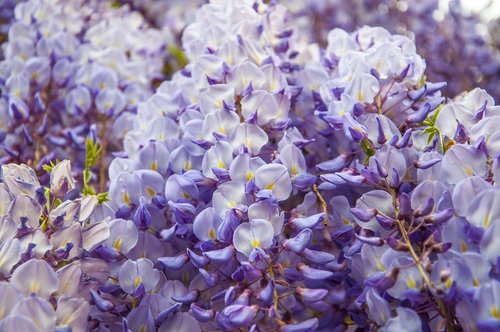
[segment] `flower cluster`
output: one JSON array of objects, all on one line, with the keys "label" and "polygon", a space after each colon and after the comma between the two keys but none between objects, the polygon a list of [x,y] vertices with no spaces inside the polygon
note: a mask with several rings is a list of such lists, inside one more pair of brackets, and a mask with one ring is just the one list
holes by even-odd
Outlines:
[{"label": "flower cluster", "polygon": [[[311,189],[317,178],[310,174],[301,148],[308,143],[291,123],[288,115],[293,99],[301,90],[288,83],[287,77],[297,71],[304,51],[287,22],[284,7],[236,1],[218,1],[202,7],[195,21],[184,31],[183,44],[191,64],[159,87],[158,92],[139,107],[134,129],[125,138],[126,158],[117,158],[110,165],[110,195],[117,219],[111,228],[111,238],[132,236],[139,239],[132,247],[110,249],[112,255],[102,258],[117,261],[116,275],[122,292],[129,293],[129,301],[138,301],[138,306],[128,314],[132,319],[140,311],[145,323],[162,327],[181,321],[185,329],[226,329],[245,328],[256,322],[255,326],[288,326],[296,321],[286,317],[283,307],[291,313],[313,305],[324,312],[335,298],[327,299],[328,289],[320,287],[334,272],[315,269],[318,254],[325,263],[333,262],[335,254],[305,248],[312,239],[310,227],[325,221],[324,211]],[[153,310],[150,297],[159,292],[171,304],[162,311]],[[109,293],[116,288],[103,287],[100,294],[111,302],[117,297],[123,299],[122,293]],[[137,270],[133,283],[121,280],[122,274],[131,275],[130,270]],[[310,315],[304,315],[307,326],[316,326],[319,322]]]},{"label": "flower cluster", "polygon": [[498,100],[500,93],[497,83],[500,74],[500,47],[495,43],[499,40],[493,29],[499,25],[495,20],[491,22],[492,32],[486,33],[486,23],[477,15],[468,13],[462,8],[461,1],[455,0],[447,1],[429,0],[414,2],[403,0],[356,0],[352,1],[332,0],[324,1],[320,0],[308,1],[286,1],[301,28],[309,32],[312,40],[326,44],[328,31],[333,28],[341,28],[351,32],[364,25],[384,27],[391,32],[412,36],[419,52],[427,61],[427,74],[430,79],[436,81],[447,81],[448,85],[444,91],[453,96],[477,86],[485,88]]},{"label": "flower cluster", "polygon": [[85,138],[89,134],[100,139],[103,145],[120,147],[123,134],[130,125],[130,119],[138,104],[152,93],[154,80],[161,78],[166,46],[159,31],[148,27],[141,16],[125,7],[113,8],[109,2],[76,0],[66,1],[31,0],[19,4],[15,9],[16,19],[8,31],[8,41],[4,44],[5,58],[0,64],[0,78],[1,158],[4,163],[11,161],[26,162],[40,169],[44,163],[57,158],[71,158],[76,161],[74,167],[81,170]]},{"label": "flower cluster", "polygon": [[[447,82],[434,82],[426,76],[426,62],[411,39],[379,27],[364,26],[351,33],[337,27],[329,31],[320,28],[328,43],[322,48],[305,28],[302,16],[275,1],[213,0],[193,11],[200,1],[174,2],[165,1],[29,0],[17,6],[0,68],[3,164],[0,174],[0,330],[53,331],[275,331],[288,332],[361,330],[402,331],[497,331],[500,327],[500,133],[500,108],[486,91],[478,87],[453,98],[445,98]],[[171,53],[183,66],[153,90]],[[414,10],[426,12],[435,1],[425,1]],[[38,169],[5,161],[24,160]],[[99,191],[92,179],[99,165]],[[183,12],[178,21],[168,21],[178,9]],[[52,162],[57,157],[69,157],[73,161]]]},{"label": "flower cluster", "polygon": [[2,166],[2,175],[0,181],[0,295],[0,331],[11,331],[19,329],[25,331],[44,331],[51,332],[57,330],[87,331],[88,326],[87,318],[92,310],[89,302],[95,289],[107,279],[109,268],[106,262],[92,255],[93,251],[109,238],[109,225],[107,220],[96,220],[94,212],[98,206],[98,198],[93,195],[71,200],[74,195],[75,181],[71,175],[70,162],[66,160],[54,166],[50,174],[50,187],[42,187],[33,170],[26,165],[8,164]]},{"label": "flower cluster", "polygon": [[[331,30],[323,61],[325,69],[321,70],[314,63],[305,68],[306,76],[324,77],[324,83],[309,95],[321,97],[321,102],[316,101],[316,113],[329,127],[319,132],[333,142],[330,149],[333,159],[316,165],[323,183],[318,187],[333,194],[329,207],[344,220],[347,235],[342,250],[357,286],[355,304],[362,310],[353,318],[358,326],[377,325],[390,332],[409,324],[415,330],[452,330],[460,326],[467,330],[494,330],[500,326],[498,286],[498,258],[499,242],[496,238],[496,197],[500,192],[495,185],[499,152],[496,146],[496,118],[500,109],[484,90],[476,89],[445,104],[440,92],[445,84],[425,82],[423,62],[408,39],[401,36],[392,36],[384,29],[365,27],[350,35],[339,29]],[[398,314],[394,317],[391,313],[395,308]]]}]

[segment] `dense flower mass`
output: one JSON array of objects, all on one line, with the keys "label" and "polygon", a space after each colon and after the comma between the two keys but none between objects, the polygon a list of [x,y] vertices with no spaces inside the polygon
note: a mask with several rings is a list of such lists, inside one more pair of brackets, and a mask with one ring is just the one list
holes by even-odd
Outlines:
[{"label": "dense flower mass", "polygon": [[[26,0],[16,6],[6,42],[2,46],[5,58],[0,64],[1,167],[0,178],[0,331],[219,331],[280,331],[284,332],[377,330],[384,331],[497,331],[500,327],[500,107],[486,90],[474,88],[455,96],[447,94],[448,79],[458,73],[435,76],[410,36],[355,22],[336,23],[315,12],[314,19],[326,20],[312,31],[311,8],[276,2],[247,0],[171,1]],[[382,21],[379,11],[369,11],[367,16]],[[331,1],[332,8],[342,9],[346,5]],[[428,10],[423,4],[405,11]],[[344,23],[360,27],[344,31]]]},{"label": "dense flower mass", "polygon": [[[364,25],[384,27],[391,32],[413,36],[419,53],[426,59],[427,67],[426,75],[433,81],[447,81],[448,85],[445,90],[449,95],[457,95],[465,90],[470,90],[478,86],[485,88],[498,100],[500,96],[500,91],[497,82],[500,77],[500,48],[498,42],[498,21],[491,21],[492,30],[485,34],[486,24],[475,14],[465,14],[460,0],[443,1],[433,0],[409,1],[405,0],[353,0],[349,1],[337,0],[311,0],[307,1],[297,0],[286,1],[301,28],[308,31],[313,41],[314,40],[326,45],[328,32],[333,28],[342,28],[350,32]],[[486,10],[494,11],[495,9],[486,7]]]},{"label": "dense flower mass", "polygon": [[72,0],[67,1],[31,0],[19,4],[15,10],[15,21],[10,27],[7,41],[3,46],[5,58],[0,64],[0,90],[2,94],[0,102],[1,132],[1,157],[4,162],[14,161],[30,163],[40,169],[40,165],[57,158],[73,158],[77,169],[83,168],[82,154],[78,152],[84,150],[85,137],[89,134],[98,137],[110,151],[120,147],[123,134],[130,125],[130,119],[139,102],[147,98],[152,92],[154,81],[161,78],[167,44],[159,30],[150,28],[139,13],[131,11],[126,7],[114,8],[109,2]]}]

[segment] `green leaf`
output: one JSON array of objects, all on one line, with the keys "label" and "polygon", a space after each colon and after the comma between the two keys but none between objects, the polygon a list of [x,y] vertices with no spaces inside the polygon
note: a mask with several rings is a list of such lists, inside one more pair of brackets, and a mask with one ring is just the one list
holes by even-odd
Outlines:
[{"label": "green leaf", "polygon": [[367,160],[372,156],[376,153],[375,152],[369,140],[368,139],[364,139],[364,140],[360,142],[360,146],[362,150],[367,156]]},{"label": "green leaf", "polygon": [[425,144],[429,145],[434,137],[434,136],[436,132],[434,131],[430,133],[427,139],[427,143]]},{"label": "green leaf", "polygon": [[95,142],[89,137],[86,141],[86,152],[85,167],[83,173],[83,188],[82,193],[85,195],[91,195],[95,194],[95,189],[89,185],[93,174],[90,170],[91,167],[95,165],[98,159],[102,149],[97,142]]},{"label": "green leaf", "polygon": [[188,64],[188,60],[186,56],[182,50],[175,46],[171,45],[168,48],[168,50],[172,55],[177,62],[180,68],[183,68]]},{"label": "green leaf", "polygon": [[98,203],[99,205],[105,202],[110,200],[108,196],[110,194],[107,192],[102,192],[104,193],[100,193],[97,195]]},{"label": "green leaf", "polygon": [[46,172],[50,174],[55,166],[60,162],[58,158],[55,162],[51,161],[47,164],[44,164],[42,167]]}]

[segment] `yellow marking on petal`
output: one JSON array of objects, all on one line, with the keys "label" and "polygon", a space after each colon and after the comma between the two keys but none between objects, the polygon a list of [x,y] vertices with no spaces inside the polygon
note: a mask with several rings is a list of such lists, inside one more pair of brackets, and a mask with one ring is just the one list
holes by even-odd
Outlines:
[{"label": "yellow marking on petal", "polygon": [[140,277],[137,277],[134,282],[134,285],[136,288],[141,284],[142,280]]},{"label": "yellow marking on petal", "polygon": [[274,190],[276,186],[275,183],[270,183],[264,187],[266,188],[264,189],[273,190]]},{"label": "yellow marking on petal", "polygon": [[99,89],[103,90],[104,89],[106,88],[106,84],[103,82],[99,84]]},{"label": "yellow marking on petal", "polygon": [[39,281],[32,281],[30,285],[30,289],[29,287],[30,293],[38,293],[40,289],[40,283],[37,282]]},{"label": "yellow marking on petal", "polygon": [[345,218],[342,217],[341,220],[342,224],[345,225],[351,224],[351,222]]},{"label": "yellow marking on petal", "polygon": [[186,170],[190,170],[191,168],[191,163],[188,161],[187,160],[184,164],[184,169]]},{"label": "yellow marking on petal", "polygon": [[19,55],[20,59],[24,61],[27,59],[26,55],[22,53],[20,54]]},{"label": "yellow marking on petal", "polygon": [[247,171],[246,174],[245,179],[246,177],[246,181],[248,181],[254,178],[254,173],[251,171]]},{"label": "yellow marking on petal", "polygon": [[251,244],[253,248],[260,247],[261,247],[261,243],[260,240],[257,239],[253,239],[251,243]]},{"label": "yellow marking on petal", "polygon": [[464,170],[465,174],[469,177],[475,174],[474,173],[474,172],[472,168],[470,167],[464,167]]},{"label": "yellow marking on petal", "polygon": [[417,287],[417,284],[415,280],[412,275],[409,275],[409,276],[406,283],[407,283],[408,288],[412,288],[412,289]]},{"label": "yellow marking on petal", "polygon": [[366,101],[365,100],[365,99],[364,95],[362,91],[359,91],[358,94],[358,100],[362,102]]},{"label": "yellow marking on petal", "polygon": [[490,226],[491,220],[491,216],[489,213],[488,216],[487,214],[483,220],[483,224],[484,228],[488,228],[489,224]]},{"label": "yellow marking on petal", "polygon": [[289,266],[291,262],[290,261],[288,258],[286,258],[283,263],[283,267],[285,267],[285,268]]},{"label": "yellow marking on petal", "polygon": [[292,177],[296,175],[297,175],[297,168],[294,164],[294,166],[292,166],[291,173]]},{"label": "yellow marking on petal", "polygon": [[221,160],[219,160],[217,164],[217,167],[220,168],[225,168],[225,165],[223,161]]},{"label": "yellow marking on petal", "polygon": [[190,199],[190,195],[186,192],[184,191],[180,194],[184,197],[182,198],[189,199]]},{"label": "yellow marking on petal", "polygon": [[385,271],[385,269],[382,263],[378,258],[376,264],[377,269],[381,272]]},{"label": "yellow marking on petal", "polygon": [[150,166],[151,170],[156,171],[158,170],[158,166],[156,161],[153,161]]},{"label": "yellow marking on petal", "polygon": [[152,188],[151,187],[147,187],[146,192],[147,190],[148,195],[152,197],[156,195],[156,191]]},{"label": "yellow marking on petal", "polygon": [[498,307],[495,305],[493,305],[490,310],[491,316],[497,319],[500,319],[500,315]]},{"label": "yellow marking on petal", "polygon": [[146,326],[141,326],[138,331],[139,332],[146,332],[147,330]]},{"label": "yellow marking on petal", "polygon": [[339,113],[340,116],[344,116],[345,115],[345,111],[344,110],[340,110]]},{"label": "yellow marking on petal", "polygon": [[216,239],[216,232],[214,228],[212,226],[209,230],[208,235],[208,237],[212,240]]},{"label": "yellow marking on petal", "polygon": [[250,145],[248,138],[246,138],[243,140],[243,144],[247,147],[251,146]]},{"label": "yellow marking on petal", "polygon": [[473,284],[475,287],[479,287],[480,286],[480,282],[478,281],[476,277],[473,277]]},{"label": "yellow marking on petal", "polygon": [[130,202],[130,197],[128,193],[129,192],[125,192],[123,196],[123,202],[126,204],[130,204],[131,200]]},{"label": "yellow marking on petal", "polygon": [[112,107],[112,103],[111,102],[107,102],[105,105],[106,110],[107,109],[111,109]]},{"label": "yellow marking on petal", "polygon": [[271,81],[270,84],[270,91],[273,91],[277,89],[277,84],[273,81]]},{"label": "yellow marking on petal", "polygon": [[130,99],[130,104],[132,105],[136,105],[138,102],[138,100],[134,98]]},{"label": "yellow marking on petal", "polygon": [[219,134],[225,135],[226,133],[226,132],[225,128],[221,127],[220,126],[218,133],[219,131]]},{"label": "yellow marking on petal", "polygon": [[21,91],[18,89],[16,89],[14,94],[15,94],[16,97],[21,98]]},{"label": "yellow marking on petal", "polygon": [[445,282],[445,286],[447,289],[451,288],[451,287],[453,283],[453,278],[449,277]]},{"label": "yellow marking on petal", "polygon": [[123,239],[119,238],[117,239],[116,239],[113,245],[113,247],[116,251],[120,251],[121,250],[122,240]]},{"label": "yellow marking on petal", "polygon": [[224,108],[223,107],[223,102],[222,100],[218,100],[217,102],[216,100],[216,107],[220,109]]},{"label": "yellow marking on petal", "polygon": [[462,252],[466,252],[468,251],[468,247],[466,243],[464,242],[466,241],[461,240],[460,243],[460,251]]},{"label": "yellow marking on petal", "polygon": [[238,204],[234,201],[228,201],[227,206],[227,207],[231,209],[236,207],[237,205]]}]

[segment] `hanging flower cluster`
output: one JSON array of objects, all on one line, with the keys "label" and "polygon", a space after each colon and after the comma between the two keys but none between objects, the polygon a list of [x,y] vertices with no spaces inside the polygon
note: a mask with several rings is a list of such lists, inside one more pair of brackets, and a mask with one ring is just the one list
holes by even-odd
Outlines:
[{"label": "hanging flower cluster", "polygon": [[[376,27],[364,26],[351,33],[337,27],[325,33],[328,44],[323,48],[312,39],[296,11],[291,15],[283,3],[247,0],[213,0],[191,13],[201,3],[188,1],[181,20],[171,26],[168,17],[183,6],[166,2],[132,1],[115,2],[29,0],[17,6],[0,68],[2,129],[3,161],[20,160],[37,167],[5,162],[0,172],[0,330],[53,331],[278,331],[287,332],[364,330],[399,331],[497,331],[500,327],[500,189],[500,106],[480,87],[452,98],[445,98],[447,82],[433,82],[426,77],[426,64],[410,38]],[[166,50],[187,64],[151,91],[165,69]],[[179,36],[183,29],[179,48],[169,48]],[[91,170],[100,172],[98,189]],[[73,159],[54,162],[57,156]]]},{"label": "hanging flower cluster", "polygon": [[152,93],[154,80],[162,77],[162,65],[166,46],[159,31],[148,27],[139,13],[130,11],[126,7],[114,8],[109,2],[76,0],[66,1],[31,0],[19,4],[15,10],[16,19],[9,29],[7,42],[3,45],[5,58],[0,64],[0,79],[1,157],[4,162],[13,161],[30,163],[40,169],[43,164],[57,158],[73,158],[77,169],[82,169],[81,152],[85,147],[85,137],[90,133],[103,141],[104,145],[121,147],[121,137],[130,125],[130,119],[138,104]]},{"label": "hanging flower cluster", "polygon": [[[412,36],[419,52],[428,61],[426,74],[432,81],[447,81],[448,85],[445,90],[449,95],[455,95],[478,86],[486,89],[498,100],[500,92],[497,82],[500,76],[500,53],[498,33],[494,32],[499,23],[492,20],[489,32],[485,21],[476,14],[465,13],[462,3],[467,3],[467,1],[453,0],[448,1],[430,0],[412,1],[402,0],[355,0],[351,1],[333,0],[324,1],[320,0],[290,0],[286,2],[300,27],[308,32],[312,40],[326,44],[328,31],[334,28],[341,28],[348,31],[352,31],[364,25],[383,27],[394,33]],[[485,4],[485,10],[495,11]]]},{"label": "hanging flower cluster", "polygon": [[53,331],[58,330],[87,331],[89,326],[87,319],[92,310],[89,302],[94,295],[94,290],[107,279],[109,268],[105,261],[92,254],[94,250],[108,239],[110,231],[108,220],[96,220],[94,214],[99,202],[97,196],[87,196],[76,199],[69,199],[74,193],[75,181],[71,175],[70,161],[66,160],[54,166],[50,173],[50,186],[42,187],[33,170],[25,165],[9,164],[1,166],[2,174],[0,181],[0,295],[0,331],[11,331],[19,329],[23,331]]}]

